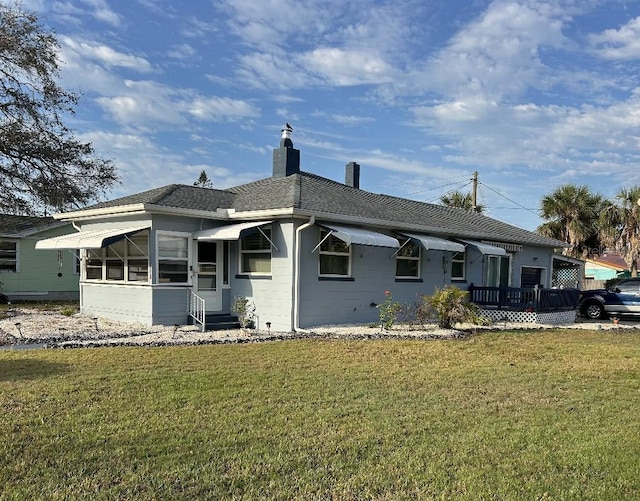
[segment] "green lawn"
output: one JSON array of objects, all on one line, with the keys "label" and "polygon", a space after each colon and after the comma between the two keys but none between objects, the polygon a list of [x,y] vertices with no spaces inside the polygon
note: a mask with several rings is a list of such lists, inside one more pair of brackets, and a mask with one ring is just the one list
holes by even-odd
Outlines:
[{"label": "green lawn", "polygon": [[464,341],[291,341],[257,344],[167,348],[127,348],[19,351],[0,351],[0,499],[474,499],[556,499],[595,500],[638,499],[640,495],[640,334],[630,331],[580,331],[560,330],[483,334]]}]

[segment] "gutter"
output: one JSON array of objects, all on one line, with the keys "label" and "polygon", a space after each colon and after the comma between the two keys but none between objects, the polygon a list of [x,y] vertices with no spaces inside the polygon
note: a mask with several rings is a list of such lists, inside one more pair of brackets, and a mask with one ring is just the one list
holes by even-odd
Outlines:
[{"label": "gutter", "polygon": [[293,296],[293,328],[294,332],[309,332],[299,328],[300,286],[300,279],[299,281],[301,254],[300,235],[302,231],[314,225],[315,223],[315,216],[312,215],[307,223],[303,224],[296,229],[296,236],[294,245],[295,249],[295,256],[293,274],[294,287]]}]

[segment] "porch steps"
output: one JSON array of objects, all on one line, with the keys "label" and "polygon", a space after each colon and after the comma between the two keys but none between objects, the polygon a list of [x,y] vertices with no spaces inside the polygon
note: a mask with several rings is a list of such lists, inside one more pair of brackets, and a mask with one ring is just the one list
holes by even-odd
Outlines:
[{"label": "porch steps", "polygon": [[237,316],[229,314],[205,314],[205,330],[211,331],[212,330],[224,330],[239,329],[241,326]]}]

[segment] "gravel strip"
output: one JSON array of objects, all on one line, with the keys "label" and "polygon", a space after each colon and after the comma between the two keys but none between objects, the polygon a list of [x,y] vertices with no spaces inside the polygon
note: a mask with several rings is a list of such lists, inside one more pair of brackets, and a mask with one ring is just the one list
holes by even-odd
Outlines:
[{"label": "gravel strip", "polygon": [[497,330],[566,328],[601,329],[636,329],[635,325],[614,325],[610,322],[594,323],[578,323],[562,326],[501,322],[485,327],[462,325],[457,329],[439,329],[436,324],[417,327],[396,325],[391,331],[383,331],[378,327],[367,325],[336,325],[316,327],[308,331],[294,332],[274,332],[258,330],[227,330],[201,332],[196,326],[148,326],[120,322],[78,314],[66,316],[57,311],[46,311],[23,308],[11,308],[4,313],[4,318],[0,317],[0,346],[6,347],[35,346],[54,348],[96,347],[107,346],[157,346],[247,343],[295,339],[388,339],[462,339],[481,331]]}]

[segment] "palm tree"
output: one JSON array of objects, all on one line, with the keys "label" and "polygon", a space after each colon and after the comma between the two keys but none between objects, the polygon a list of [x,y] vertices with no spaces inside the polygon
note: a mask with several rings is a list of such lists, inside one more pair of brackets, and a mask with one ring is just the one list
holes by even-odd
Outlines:
[{"label": "palm tree", "polygon": [[584,257],[588,252],[589,248],[598,242],[598,216],[605,206],[606,202],[601,195],[592,193],[586,185],[579,186],[568,184],[559,187],[541,200],[540,209],[541,218],[548,220],[536,229],[537,233],[566,242],[569,246],[563,250],[563,254],[575,257]]},{"label": "palm tree", "polygon": [[[473,211],[473,200],[471,194],[464,194],[459,191],[454,191],[440,197],[440,201],[443,205],[451,207],[461,208],[469,211]],[[483,213],[485,208],[481,205],[476,205],[475,212],[479,213]]]},{"label": "palm tree", "polygon": [[636,185],[629,189],[623,189],[616,195],[617,203],[610,204],[600,215],[601,236],[604,242],[609,246],[616,249],[624,259],[629,267],[632,276],[638,276],[637,262],[640,257],[640,186]]}]

